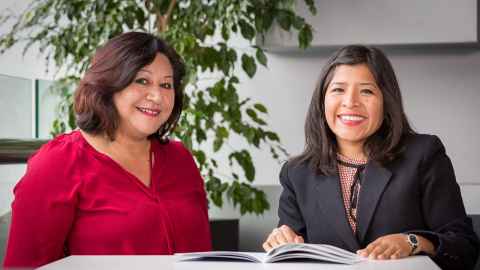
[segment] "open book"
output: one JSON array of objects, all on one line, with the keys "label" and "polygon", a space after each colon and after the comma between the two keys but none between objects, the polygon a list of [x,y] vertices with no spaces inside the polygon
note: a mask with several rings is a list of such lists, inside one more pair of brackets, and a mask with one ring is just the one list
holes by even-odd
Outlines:
[{"label": "open book", "polygon": [[213,259],[216,260],[238,260],[254,262],[272,263],[275,262],[294,259],[299,260],[303,259],[337,263],[344,264],[354,264],[366,260],[366,259],[356,254],[334,246],[322,244],[291,243],[279,246],[271,250],[267,253],[257,252],[245,252],[223,251],[200,252],[188,253],[178,253],[174,255],[178,256],[180,261],[191,260]]}]

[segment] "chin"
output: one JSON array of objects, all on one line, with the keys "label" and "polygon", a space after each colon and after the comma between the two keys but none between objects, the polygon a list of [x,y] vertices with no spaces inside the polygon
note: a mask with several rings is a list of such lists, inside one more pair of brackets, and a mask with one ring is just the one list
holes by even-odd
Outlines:
[{"label": "chin", "polygon": [[139,135],[140,133],[143,137],[147,137],[153,134],[157,133],[157,132],[159,128],[154,129],[150,128],[146,129],[148,128],[138,128],[137,131]]}]

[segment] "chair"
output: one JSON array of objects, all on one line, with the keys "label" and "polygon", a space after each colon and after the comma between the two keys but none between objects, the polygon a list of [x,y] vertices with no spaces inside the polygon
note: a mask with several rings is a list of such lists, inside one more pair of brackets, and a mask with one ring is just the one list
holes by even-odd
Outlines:
[{"label": "chair", "polygon": [[[473,224],[473,226],[474,230],[479,237],[480,239],[480,215],[468,215],[472,218]],[[477,262],[475,267],[474,270],[480,270],[480,256],[478,260],[477,258]]]},{"label": "chair", "polygon": [[6,244],[8,237],[9,228],[11,220],[11,212],[8,212],[0,217],[0,268],[3,263],[4,255],[5,257]]}]

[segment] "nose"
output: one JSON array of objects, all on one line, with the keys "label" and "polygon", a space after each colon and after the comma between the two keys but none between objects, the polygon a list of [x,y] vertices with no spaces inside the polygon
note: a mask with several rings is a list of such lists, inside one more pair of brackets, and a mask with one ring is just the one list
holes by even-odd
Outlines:
[{"label": "nose", "polygon": [[351,108],[359,106],[360,102],[359,100],[359,96],[356,90],[354,89],[347,89],[346,93],[343,96],[342,102],[342,106],[347,108]]},{"label": "nose", "polygon": [[148,90],[147,94],[146,99],[153,102],[160,105],[163,99],[162,89],[159,87],[153,86]]}]

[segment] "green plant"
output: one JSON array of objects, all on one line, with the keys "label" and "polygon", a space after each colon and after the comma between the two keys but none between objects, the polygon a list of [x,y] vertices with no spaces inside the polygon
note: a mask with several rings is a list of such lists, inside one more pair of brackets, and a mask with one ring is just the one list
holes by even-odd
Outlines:
[{"label": "green plant", "polygon": [[[251,185],[255,178],[255,168],[248,148],[268,147],[273,158],[279,160],[287,154],[281,146],[279,136],[268,128],[265,118],[268,112],[267,108],[262,104],[240,96],[236,90],[240,81],[237,75],[240,68],[251,78],[255,75],[258,63],[267,67],[267,57],[262,48],[255,45],[256,37],[262,38],[276,21],[285,31],[297,30],[300,48],[308,47],[312,39],[311,26],[294,11],[295,0],[190,0],[186,1],[164,0],[36,0],[19,16],[5,10],[0,19],[0,23],[15,22],[10,31],[0,36],[0,50],[3,52],[21,41],[26,52],[35,44],[48,62],[53,60],[56,67],[68,74],[53,83],[53,90],[63,98],[52,131],[53,135],[75,128],[75,116],[72,109],[72,89],[88,66],[93,50],[108,39],[126,30],[141,30],[157,34],[168,41],[185,59],[188,70],[185,108],[174,136],[180,139],[192,152],[206,181],[206,187],[210,200],[217,206],[222,206],[225,193],[235,206],[239,205],[241,214],[252,213],[259,214],[269,208],[265,193]],[[217,156],[218,152],[227,152],[229,172],[223,173]],[[244,139],[248,147],[234,147],[227,143],[233,134]],[[316,12],[314,0],[304,0],[312,13]],[[236,47],[231,37],[242,40],[248,45]],[[214,77],[213,81],[207,86],[202,86],[205,77]],[[207,155],[205,148],[214,152]]]}]

